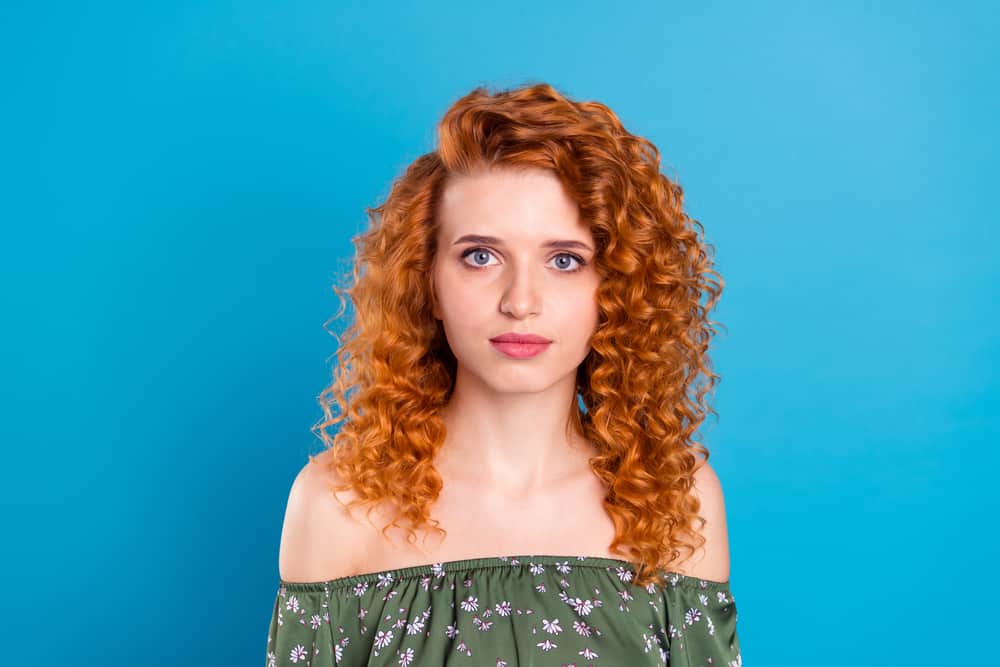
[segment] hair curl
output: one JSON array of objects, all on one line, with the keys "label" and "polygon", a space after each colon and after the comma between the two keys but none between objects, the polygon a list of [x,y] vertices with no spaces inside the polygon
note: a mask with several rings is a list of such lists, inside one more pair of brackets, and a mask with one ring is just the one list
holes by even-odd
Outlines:
[{"label": "hair curl", "polygon": [[[600,452],[589,463],[607,490],[604,504],[617,533],[608,550],[624,555],[636,568],[635,586],[657,582],[685,548],[690,555],[706,541],[694,528],[700,506],[693,490],[697,450],[708,460],[709,451],[693,437],[709,411],[705,398],[718,382],[707,353],[715,322],[707,319],[725,284],[713,266],[701,225],[682,211],[683,189],[659,172],[659,151],[650,141],[628,132],[610,108],[596,101],[573,101],[552,86],[540,83],[490,93],[479,85],[448,109],[438,125],[439,148],[416,158],[394,182],[383,204],[366,210],[372,227],[351,239],[357,247],[351,288],[334,288],[343,309],[345,292],[350,296],[357,313],[339,345],[332,381],[318,397],[326,417],[312,427],[333,455],[329,466],[343,483],[330,491],[355,490],[352,505],[390,503],[397,511],[382,533],[405,517],[410,542],[422,526],[447,534],[429,512],[444,483],[431,462],[445,438],[445,426],[438,414],[452,392],[457,363],[433,314],[434,294],[429,278],[436,245],[435,209],[449,176],[491,167],[548,169],[558,176],[589,225],[597,246],[595,263],[602,277],[596,296],[600,318],[589,353],[577,370],[577,387],[586,410],[575,409],[570,421]],[[325,428],[346,420],[333,439]]]}]

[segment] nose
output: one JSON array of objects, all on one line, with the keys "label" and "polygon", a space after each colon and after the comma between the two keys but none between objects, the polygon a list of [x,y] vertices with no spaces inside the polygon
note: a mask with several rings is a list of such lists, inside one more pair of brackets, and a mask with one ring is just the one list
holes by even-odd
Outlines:
[{"label": "nose", "polygon": [[537,315],[541,306],[541,296],[536,277],[528,269],[512,271],[509,285],[504,292],[500,304],[501,311],[522,320],[530,315]]}]

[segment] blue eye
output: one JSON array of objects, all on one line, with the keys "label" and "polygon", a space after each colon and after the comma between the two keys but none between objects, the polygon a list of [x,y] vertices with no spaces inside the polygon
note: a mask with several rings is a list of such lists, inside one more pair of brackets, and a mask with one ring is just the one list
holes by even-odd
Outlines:
[{"label": "blue eye", "polygon": [[[462,260],[471,255],[476,255],[480,256],[493,254],[489,250],[482,248],[472,248],[462,253]],[[478,264],[470,264],[467,262],[464,263],[472,268],[482,268],[488,265]]]},{"label": "blue eye", "polygon": [[[554,258],[568,257],[578,263],[577,267],[559,271],[565,273],[573,273],[581,270],[587,264],[582,258],[572,253],[565,252],[557,254]],[[492,251],[488,249],[480,247],[474,247],[463,252],[461,256],[463,260],[467,257],[474,254],[481,255],[492,255]],[[489,264],[471,264],[467,262],[462,263],[474,270],[478,270],[486,268]]]}]

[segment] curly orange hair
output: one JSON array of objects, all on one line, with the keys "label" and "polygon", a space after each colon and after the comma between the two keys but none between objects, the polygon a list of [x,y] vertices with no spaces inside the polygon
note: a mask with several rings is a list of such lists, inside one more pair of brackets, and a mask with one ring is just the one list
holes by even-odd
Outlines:
[{"label": "curly orange hair", "polygon": [[[486,167],[547,169],[557,174],[591,229],[597,248],[599,322],[589,354],[577,369],[577,389],[586,410],[575,409],[570,422],[599,450],[589,463],[608,491],[603,505],[615,524],[616,536],[608,548],[636,566],[635,586],[657,582],[685,548],[690,555],[706,541],[693,527],[701,505],[693,492],[696,451],[710,455],[693,437],[709,411],[705,398],[718,381],[707,354],[714,322],[707,318],[724,286],[697,231],[704,228],[682,211],[683,189],[659,172],[659,151],[650,141],[628,132],[608,106],[593,101],[575,102],[549,84],[539,83],[491,93],[481,85],[456,101],[440,120],[438,149],[418,157],[393,184],[383,205],[365,209],[372,227],[355,238],[354,285],[346,290],[334,286],[343,314],[343,294],[349,293],[357,313],[340,342],[332,382],[318,397],[326,417],[312,427],[333,454],[329,467],[343,483],[330,491],[355,490],[350,505],[391,503],[396,514],[382,533],[405,517],[410,542],[422,526],[447,534],[429,510],[444,485],[432,462],[446,431],[439,414],[452,392],[456,366],[441,325],[432,315],[433,287],[429,281],[435,249],[437,202],[449,177]],[[333,439],[325,428],[346,421]]]}]

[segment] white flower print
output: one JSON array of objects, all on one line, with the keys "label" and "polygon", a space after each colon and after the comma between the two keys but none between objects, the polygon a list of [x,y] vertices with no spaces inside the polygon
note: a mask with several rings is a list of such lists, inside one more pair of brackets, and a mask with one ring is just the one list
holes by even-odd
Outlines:
[{"label": "white flower print", "polygon": [[702,606],[708,606],[709,602],[709,598],[704,594],[699,592],[698,597],[699,601],[701,602]]},{"label": "white flower print", "polygon": [[546,586],[543,581],[543,583],[540,583],[535,586],[535,590],[538,592],[546,592]]},{"label": "white flower print", "polygon": [[696,622],[701,619],[701,611],[696,608],[689,608],[685,614],[685,625],[692,625]]},{"label": "white flower print", "polygon": [[412,648],[408,648],[400,654],[400,658],[398,664],[402,667],[408,667],[412,662],[415,656],[414,650]]},{"label": "white flower print", "polygon": [[556,563],[555,568],[557,571],[564,575],[570,573],[572,569],[570,565],[569,566],[569,561],[564,561],[561,563]]},{"label": "white flower print", "polygon": [[393,634],[392,630],[381,631],[378,631],[374,640],[374,646],[379,649],[383,648],[392,642]]},{"label": "white flower print", "polygon": [[418,634],[423,631],[424,627],[424,621],[418,617],[411,622],[406,625],[406,633],[409,635],[413,635]]},{"label": "white flower print", "polygon": [[378,581],[376,585],[376,589],[381,589],[390,586],[393,580],[393,573],[386,573],[384,574],[378,574]]},{"label": "white flower print", "polygon": [[321,623],[321,619],[320,619],[319,615],[315,614],[310,617],[310,625],[312,630],[316,630],[320,627]]},{"label": "white flower print", "polygon": [[297,645],[291,649],[290,653],[289,658],[292,663],[297,663],[302,660],[306,659],[306,652],[304,646],[300,645]]},{"label": "white flower print", "polygon": [[292,595],[293,596],[289,596],[286,602],[286,610],[289,610],[298,613],[299,609],[299,602],[296,596]]},{"label": "white flower print", "polygon": [[478,597],[470,596],[462,601],[460,606],[464,611],[471,612],[478,610]]},{"label": "white flower print", "polygon": [[542,564],[535,563],[531,563],[529,569],[532,575],[537,575],[541,574],[546,570]]},{"label": "white flower print", "polygon": [[267,667],[276,667],[276,654],[272,651],[267,651]]},{"label": "white flower print", "polygon": [[626,583],[631,581],[633,577],[632,571],[623,567],[617,567],[616,572],[618,576],[621,581]]},{"label": "white flower print", "polygon": [[716,595],[719,604],[726,604],[729,602],[729,598],[724,591],[718,591]]},{"label": "white flower print", "polygon": [[496,610],[499,615],[505,617],[509,616],[511,614],[512,606],[509,601],[501,601],[495,605]]},{"label": "white flower print", "polygon": [[547,639],[535,645],[539,647],[544,651],[548,651],[558,647],[558,645],[554,643]]},{"label": "white flower print", "polygon": [[456,626],[452,625],[448,625],[445,630],[445,634],[449,639],[453,639],[459,634],[459,630]]},{"label": "white flower print", "polygon": [[471,656],[472,654],[471,650],[467,646],[464,641],[460,641],[456,648],[460,653],[464,653],[468,656]]},{"label": "white flower print", "polygon": [[591,634],[591,627],[587,623],[580,621],[574,621],[573,628],[580,636],[584,636],[589,637]]},{"label": "white flower print", "polygon": [[353,590],[353,594],[357,597],[363,596],[367,591],[369,583],[366,581],[356,584]]},{"label": "white flower print", "polygon": [[575,612],[583,616],[589,615],[594,610],[594,603],[590,600],[582,600],[579,598],[575,598],[568,601],[570,605],[571,605]]},{"label": "white flower print", "polygon": [[588,647],[577,653],[587,659],[595,659],[599,657],[599,655]]},{"label": "white flower print", "polygon": [[551,621],[543,618],[542,623],[543,629],[552,634],[558,634],[562,632],[562,628],[560,627],[558,618]]}]

